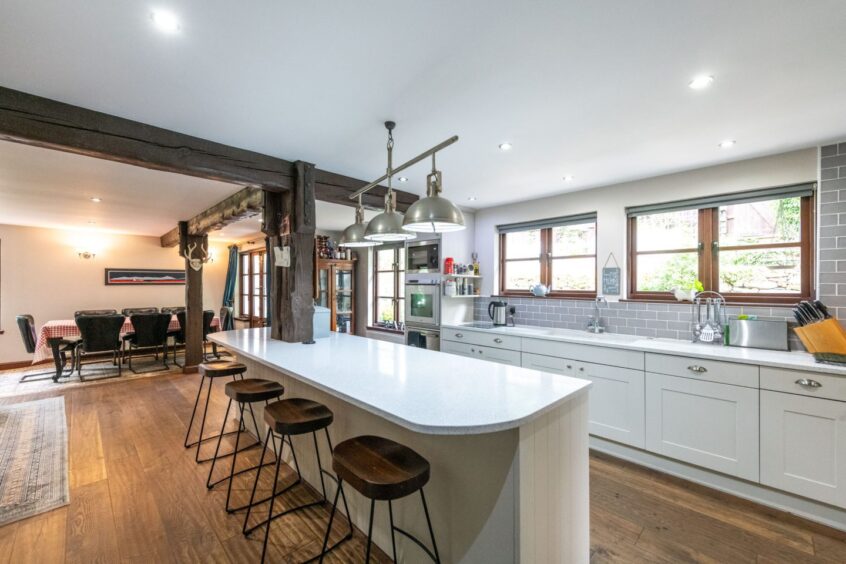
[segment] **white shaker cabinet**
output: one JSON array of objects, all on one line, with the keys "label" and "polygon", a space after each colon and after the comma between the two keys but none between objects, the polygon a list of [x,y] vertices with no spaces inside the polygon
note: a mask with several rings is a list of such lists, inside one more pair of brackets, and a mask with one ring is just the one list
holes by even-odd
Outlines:
[{"label": "white shaker cabinet", "polygon": [[646,372],[646,449],[662,455],[752,481],[759,481],[759,390],[751,388]]},{"label": "white shaker cabinet", "polygon": [[589,432],[594,435],[640,448],[645,447],[645,432],[644,371],[597,364],[578,362],[573,376],[594,382],[590,394]]},{"label": "white shaker cabinet", "polygon": [[574,376],[574,372],[578,363],[570,359],[527,353],[523,353],[521,363],[522,367],[567,376]]},{"label": "white shaker cabinet", "polygon": [[521,354],[519,351],[480,346],[479,345],[450,341],[441,341],[441,351],[443,352],[505,364],[513,366],[521,366]]},{"label": "white shaker cabinet", "polygon": [[761,390],[761,483],[776,488],[840,507],[846,507],[846,402]]}]

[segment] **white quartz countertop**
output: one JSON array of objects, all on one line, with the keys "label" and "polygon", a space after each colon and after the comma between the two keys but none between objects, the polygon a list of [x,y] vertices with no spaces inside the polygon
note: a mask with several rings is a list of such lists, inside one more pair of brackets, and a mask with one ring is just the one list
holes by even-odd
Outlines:
[{"label": "white quartz countertop", "polygon": [[686,356],[790,369],[803,370],[842,376],[846,376],[846,367],[817,363],[811,354],[801,351],[777,351],[761,349],[735,347],[698,343],[673,339],[653,338],[610,333],[598,335],[576,330],[521,326],[480,328],[471,323],[443,324],[441,339],[450,339],[443,331],[451,329],[497,333],[522,337],[618,348],[664,354]]},{"label": "white quartz countertop", "polygon": [[345,334],[334,333],[310,345],[272,340],[268,328],[221,332],[210,335],[210,339],[245,357],[281,372],[413,431],[429,434],[450,435],[480,434],[516,428],[584,392],[592,385],[590,381],[553,374]]}]

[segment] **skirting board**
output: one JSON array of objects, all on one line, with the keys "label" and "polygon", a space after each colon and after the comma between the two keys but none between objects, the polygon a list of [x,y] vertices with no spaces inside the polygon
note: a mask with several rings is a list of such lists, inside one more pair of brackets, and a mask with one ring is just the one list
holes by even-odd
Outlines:
[{"label": "skirting board", "polygon": [[687,480],[807,519],[846,532],[846,510],[841,509],[750,482],[718,473],[632,447],[610,441],[591,435],[589,441],[590,448],[597,451],[677,477]]}]

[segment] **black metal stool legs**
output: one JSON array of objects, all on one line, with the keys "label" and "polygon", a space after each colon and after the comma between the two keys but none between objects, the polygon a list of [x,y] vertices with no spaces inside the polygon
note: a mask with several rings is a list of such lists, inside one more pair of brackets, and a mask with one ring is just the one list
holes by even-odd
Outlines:
[{"label": "black metal stool legs", "polygon": [[[191,432],[197,414],[197,410],[202,393],[203,385],[206,376],[202,376],[199,386],[191,418],[186,433],[184,444],[185,448],[197,447],[195,455],[195,462],[199,463],[213,460],[210,458],[200,459],[200,449],[203,443],[207,441],[219,438],[219,435],[204,437],[205,424],[212,390],[213,378],[207,378],[209,379],[206,397],[200,424],[200,431],[197,441],[189,442]],[[223,433],[225,427],[226,419],[224,419],[224,425],[221,432],[226,435],[232,434],[238,432],[238,430]],[[243,419],[239,423],[239,430],[244,430]],[[238,375],[232,375],[233,381],[237,380]],[[242,381],[245,378],[241,372],[240,376]]]},{"label": "black metal stool legs", "polygon": [[374,517],[375,507],[375,499],[371,499],[370,513],[369,518],[368,526],[367,541],[365,563],[369,564],[372,545],[372,530]]},{"label": "black metal stool legs", "polygon": [[[389,510],[389,517],[390,521],[393,556],[395,563],[397,558],[396,549],[395,532],[398,532],[411,540],[421,548],[436,564],[440,564],[439,556],[432,525],[423,489],[420,488],[421,499],[432,544],[433,549],[431,550],[427,547],[417,538],[408,532],[394,525],[392,506],[392,501],[388,500]],[[370,537],[370,533],[368,533],[368,553],[369,555]],[[371,527],[372,525],[372,508],[371,510]],[[369,559],[364,561],[369,562]]]}]

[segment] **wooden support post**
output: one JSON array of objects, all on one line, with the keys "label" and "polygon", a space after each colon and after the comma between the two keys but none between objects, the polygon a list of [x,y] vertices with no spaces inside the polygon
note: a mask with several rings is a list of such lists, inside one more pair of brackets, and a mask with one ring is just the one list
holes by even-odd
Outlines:
[{"label": "wooden support post", "polygon": [[[185,295],[186,313],[184,373],[197,372],[197,367],[203,360],[203,269],[195,270],[191,265],[191,261],[186,256],[185,261],[186,276]],[[188,222],[182,220],[179,224],[180,240],[180,254],[184,256],[188,253],[188,248],[193,248],[193,258],[198,259],[202,257],[202,249],[208,250],[207,235],[188,235]]]},{"label": "wooden support post", "polygon": [[[288,342],[310,342],[313,338],[313,296],[315,216],[314,165],[297,160],[294,190],[281,194],[265,193],[264,230],[268,237],[270,255],[267,262],[272,270],[270,291],[271,307],[271,337]],[[274,249],[278,247],[287,248],[290,258],[289,267],[276,264]]]}]

